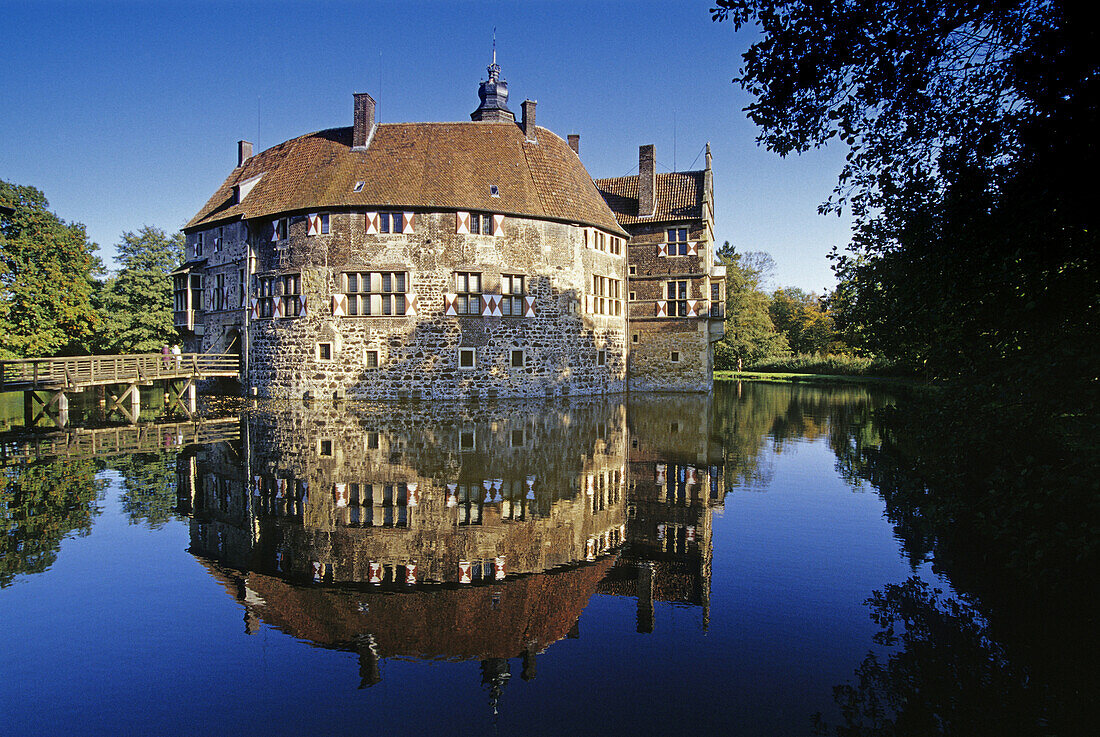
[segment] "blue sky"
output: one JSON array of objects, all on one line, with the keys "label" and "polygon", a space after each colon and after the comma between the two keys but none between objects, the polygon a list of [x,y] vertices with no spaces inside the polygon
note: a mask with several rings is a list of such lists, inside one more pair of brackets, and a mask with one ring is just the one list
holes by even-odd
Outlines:
[{"label": "blue sky", "polygon": [[593,178],[635,173],[640,144],[655,143],[658,171],[702,169],[704,143],[711,141],[715,174],[717,238],[744,250],[767,250],[778,264],[774,286],[789,285],[820,291],[834,284],[825,254],[849,240],[849,219],[817,215],[816,208],[833,188],[845,153],[839,147],[785,160],[756,146],[757,131],[741,111],[750,100],[731,81],[754,34],[709,21],[710,0],[683,2],[613,2],[609,1],[359,2],[45,2],[0,0],[0,178],[43,189],[54,211],[66,220],[83,222],[109,265],[122,232],[150,225],[177,230],[199,209],[236,163],[236,140],[252,140],[258,151],[309,131],[352,124],[352,92],[367,91],[378,100],[381,122],[469,120],[488,61],[492,32],[496,26],[498,59],[509,85],[511,109],[518,111],[523,98],[538,100],[538,123],[561,135],[581,134],[581,158]]}]

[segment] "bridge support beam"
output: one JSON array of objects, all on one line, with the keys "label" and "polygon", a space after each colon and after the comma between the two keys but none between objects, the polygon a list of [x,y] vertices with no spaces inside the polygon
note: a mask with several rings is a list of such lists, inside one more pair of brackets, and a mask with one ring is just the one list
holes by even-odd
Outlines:
[{"label": "bridge support beam", "polygon": [[188,418],[192,418],[197,409],[197,390],[193,378],[177,380],[169,380],[166,393],[167,401],[167,410],[180,409]]},{"label": "bridge support beam", "polygon": [[43,401],[35,391],[24,391],[24,425],[28,428],[34,427],[42,417],[48,417],[58,428],[65,428],[69,423],[69,400],[64,390],[51,390],[49,401]]},{"label": "bridge support beam", "polygon": [[[105,391],[106,405],[106,411],[108,415],[113,411],[117,411],[128,421],[132,424],[137,424],[140,413],[140,392],[136,383],[116,386],[126,386],[123,391],[117,395],[109,388]],[[126,406],[126,401],[129,397],[129,410]]]}]

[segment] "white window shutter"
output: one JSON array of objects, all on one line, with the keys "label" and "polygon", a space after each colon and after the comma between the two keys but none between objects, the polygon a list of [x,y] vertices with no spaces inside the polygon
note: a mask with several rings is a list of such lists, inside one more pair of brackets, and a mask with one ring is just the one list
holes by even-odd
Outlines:
[{"label": "white window shutter", "polygon": [[308,214],[307,217],[308,226],[307,233],[308,236],[315,236],[320,234],[321,227],[320,226],[320,216],[316,214]]},{"label": "white window shutter", "polygon": [[334,294],[332,298],[332,312],[333,316],[345,316],[347,312],[348,297],[344,294]]},{"label": "white window shutter", "polygon": [[270,225],[271,230],[270,239],[271,242],[276,242],[279,240],[278,235],[278,220],[272,222]]},{"label": "white window shutter", "polygon": [[524,296],[524,310],[523,317],[535,317],[535,296]]},{"label": "white window shutter", "polygon": [[460,212],[456,212],[456,234],[470,234],[470,212]]},{"label": "white window shutter", "polygon": [[444,311],[446,316],[455,316],[457,315],[455,307],[457,296],[455,293],[444,293]]},{"label": "white window shutter", "polygon": [[250,301],[250,319],[255,320],[259,319],[259,305],[258,307],[259,300],[253,297]]},{"label": "white window shutter", "polygon": [[668,244],[664,243],[659,243],[661,244],[657,244],[657,257],[668,257]]},{"label": "white window shutter", "polygon": [[409,292],[405,294],[406,302],[406,316],[416,316],[418,302],[416,293]]},{"label": "white window shutter", "polygon": [[410,234],[414,233],[414,223],[415,213],[409,212],[403,213],[404,224],[402,233],[406,234]]},{"label": "white window shutter", "polygon": [[301,295],[298,297],[299,307],[299,316],[304,317],[308,317],[307,300],[306,295]]},{"label": "white window shutter", "polygon": [[496,236],[503,236],[503,224],[506,217],[502,214],[494,214],[493,217],[494,227],[493,234]]},{"label": "white window shutter", "polygon": [[656,317],[667,317],[667,300],[656,300]]},{"label": "white window shutter", "polygon": [[379,218],[377,212],[365,212],[365,233],[369,235],[378,234]]}]

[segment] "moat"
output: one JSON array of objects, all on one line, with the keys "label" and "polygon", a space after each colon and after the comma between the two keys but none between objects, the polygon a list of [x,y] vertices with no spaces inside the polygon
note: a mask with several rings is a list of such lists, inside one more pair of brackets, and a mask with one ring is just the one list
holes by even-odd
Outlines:
[{"label": "moat", "polygon": [[0,484],[0,622],[0,713],[6,734],[480,734],[662,734],[787,735],[848,726],[853,734],[874,734],[867,703],[897,709],[904,700],[957,691],[953,708],[1012,719],[1021,734],[1039,733],[1068,699],[1056,660],[1016,662],[1016,653],[1039,650],[1038,642],[998,643],[995,617],[957,587],[927,541],[937,534],[889,505],[867,469],[883,462],[876,409],[924,399],[875,389],[718,382],[712,395],[640,394],[452,404],[341,402],[205,401],[201,433],[178,421],[100,455],[4,433]]}]

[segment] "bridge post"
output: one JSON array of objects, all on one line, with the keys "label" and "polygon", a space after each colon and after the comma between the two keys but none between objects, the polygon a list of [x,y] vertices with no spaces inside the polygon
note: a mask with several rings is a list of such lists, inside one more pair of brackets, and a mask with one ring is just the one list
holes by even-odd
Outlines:
[{"label": "bridge post", "polygon": [[139,420],[141,407],[139,386],[136,383],[131,385],[130,390],[130,416],[131,422],[136,424]]}]

